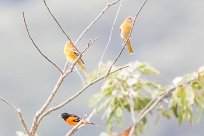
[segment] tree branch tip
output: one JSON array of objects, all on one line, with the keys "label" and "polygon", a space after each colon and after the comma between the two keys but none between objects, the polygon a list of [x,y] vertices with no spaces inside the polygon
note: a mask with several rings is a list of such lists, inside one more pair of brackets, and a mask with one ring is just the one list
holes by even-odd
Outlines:
[{"label": "tree branch tip", "polygon": [[100,39],[100,37],[96,37],[93,41],[95,41],[99,39]]},{"label": "tree branch tip", "polygon": [[35,114],[35,117],[39,117],[40,116],[40,112],[38,110]]},{"label": "tree branch tip", "polygon": [[21,109],[19,108],[18,108],[15,110],[19,113],[21,113]]}]

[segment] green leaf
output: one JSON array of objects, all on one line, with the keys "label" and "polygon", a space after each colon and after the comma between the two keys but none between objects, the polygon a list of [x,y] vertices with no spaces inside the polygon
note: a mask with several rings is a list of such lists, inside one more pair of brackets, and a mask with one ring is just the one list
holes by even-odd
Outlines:
[{"label": "green leaf", "polygon": [[122,117],[123,113],[122,108],[118,107],[117,108],[115,112],[117,117]]},{"label": "green leaf", "polygon": [[134,100],[134,109],[135,111],[139,111],[143,109],[150,101],[150,99],[142,96],[137,96],[139,97],[135,97]]},{"label": "green leaf", "polygon": [[161,114],[167,119],[170,119],[171,117],[169,113],[165,110],[163,110],[165,109],[161,110]]},{"label": "green leaf", "polygon": [[175,105],[171,107],[171,110],[177,119],[179,117],[178,108],[178,107],[179,106]]},{"label": "green leaf", "polygon": [[183,119],[183,117],[179,112],[178,116],[178,120],[179,126],[181,126]]}]

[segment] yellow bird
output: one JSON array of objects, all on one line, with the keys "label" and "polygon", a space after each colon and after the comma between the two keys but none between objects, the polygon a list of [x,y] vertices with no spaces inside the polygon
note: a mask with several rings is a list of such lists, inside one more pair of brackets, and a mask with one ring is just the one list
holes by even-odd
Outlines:
[{"label": "yellow bird", "polygon": [[130,16],[128,16],[120,26],[120,35],[122,39],[126,42],[127,42],[127,46],[128,52],[129,54],[133,54],[133,50],[131,46],[129,35],[132,29],[134,18]]},{"label": "yellow bird", "polygon": [[[72,63],[74,63],[77,59],[79,55],[79,51],[78,53],[74,46],[72,42],[68,41],[65,45],[64,50],[64,55],[65,55],[67,60]],[[80,58],[77,62],[77,63],[87,77],[88,73],[85,67],[84,68],[84,63],[82,59]]]}]

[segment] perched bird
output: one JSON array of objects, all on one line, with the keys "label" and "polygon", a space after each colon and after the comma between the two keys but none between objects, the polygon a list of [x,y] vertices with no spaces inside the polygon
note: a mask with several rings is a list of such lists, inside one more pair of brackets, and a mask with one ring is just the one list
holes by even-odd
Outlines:
[{"label": "perched bird", "polygon": [[130,16],[128,16],[120,26],[120,34],[121,38],[125,41],[123,42],[127,42],[127,46],[128,52],[129,54],[133,54],[133,49],[132,49],[129,36],[132,29],[134,18]]},{"label": "perched bird", "polygon": [[[79,121],[80,123],[81,118],[74,114],[62,113],[60,117],[64,119],[67,124],[74,126],[78,124]],[[82,122],[82,124],[88,124],[97,125],[95,123],[91,122],[90,122],[84,121],[86,122]]]},{"label": "perched bird", "polygon": [[[78,53],[74,46],[72,42],[68,41],[65,45],[64,50],[64,55],[65,55],[67,60],[72,63],[74,63],[77,59],[79,55],[79,51]],[[77,62],[77,63],[87,77],[88,73],[85,67],[84,68],[84,63],[82,59],[80,58]]]}]

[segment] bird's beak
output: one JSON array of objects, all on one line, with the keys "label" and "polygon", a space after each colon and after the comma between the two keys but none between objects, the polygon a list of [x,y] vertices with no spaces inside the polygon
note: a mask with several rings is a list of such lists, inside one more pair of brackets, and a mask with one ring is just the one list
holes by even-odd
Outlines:
[{"label": "bird's beak", "polygon": [[59,115],[58,118],[61,118],[63,116]]}]

